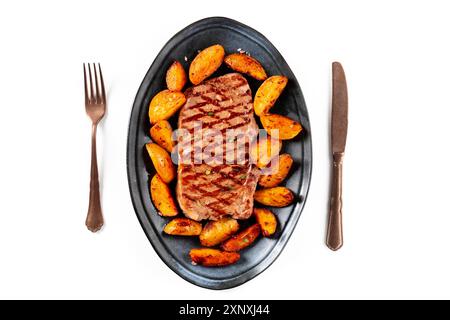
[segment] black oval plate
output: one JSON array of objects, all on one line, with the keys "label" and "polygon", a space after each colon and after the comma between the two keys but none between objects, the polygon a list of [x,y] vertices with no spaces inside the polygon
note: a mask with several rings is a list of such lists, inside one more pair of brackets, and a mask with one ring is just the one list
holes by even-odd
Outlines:
[{"label": "black oval plate", "polygon": [[[293,232],[304,206],[311,178],[312,162],[311,132],[307,110],[301,90],[295,77],[285,60],[274,46],[261,34],[248,26],[227,18],[215,17],[202,20],[192,24],[175,35],[163,48],[156,58],[146,75],[139,89],[132,109],[128,133],[127,164],[129,187],[134,208],[144,231],[161,259],[177,274],[188,281],[199,286],[212,289],[224,289],[238,286],[258,275],[274,262],[281,252]],[[213,268],[192,265],[188,253],[191,248],[200,246],[198,237],[186,238],[163,235],[162,230],[168,219],[159,216],[151,201],[149,193],[149,181],[154,172],[145,150],[145,144],[150,141],[149,134],[148,106],[151,99],[155,94],[165,88],[165,72],[174,59],[180,61],[186,70],[198,51],[214,44],[222,44],[227,53],[237,52],[237,49],[245,50],[260,61],[269,75],[281,74],[289,78],[289,84],[272,110],[275,113],[286,115],[300,122],[305,131],[295,139],[284,143],[284,151],[292,155],[296,163],[285,185],[296,193],[298,202],[288,207],[273,210],[277,216],[279,224],[277,233],[271,238],[261,238],[251,247],[244,250],[238,263],[227,267]],[[254,94],[260,83],[247,77]],[[223,66],[214,76],[232,72]]]}]

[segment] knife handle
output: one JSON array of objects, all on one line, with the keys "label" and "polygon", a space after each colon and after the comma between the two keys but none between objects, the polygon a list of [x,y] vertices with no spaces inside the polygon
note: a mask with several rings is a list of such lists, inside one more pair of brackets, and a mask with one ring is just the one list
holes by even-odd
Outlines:
[{"label": "knife handle", "polygon": [[330,204],[330,210],[329,215],[327,236],[326,243],[329,248],[334,251],[338,250],[342,247],[343,243],[342,216],[342,169],[343,159],[344,153],[334,153],[333,156],[333,171],[331,195]]}]

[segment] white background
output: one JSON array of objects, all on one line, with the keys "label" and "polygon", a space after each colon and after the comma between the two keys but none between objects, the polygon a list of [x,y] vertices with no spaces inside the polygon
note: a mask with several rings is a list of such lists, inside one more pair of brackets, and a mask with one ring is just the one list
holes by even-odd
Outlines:
[{"label": "white background", "polygon": [[[450,45],[448,37],[450,9],[446,1],[251,1],[71,1],[2,1],[0,5],[0,242],[0,298],[145,298],[149,299],[376,298],[450,298],[450,270],[449,236],[450,216],[449,193]],[[219,292],[199,288],[183,280],[163,264],[150,245],[135,216],[129,196],[126,172],[126,137],[131,106],[141,81],[156,55],[169,38],[182,28],[199,19],[217,15],[230,17],[249,25],[266,35],[284,56],[299,80],[308,106],[312,125],[314,159],[312,183],[307,204],[294,234],[281,256],[266,272],[238,288]],[[324,244],[330,174],[329,148],[330,73],[333,60],[341,61],[347,73],[350,100],[349,131],[344,169],[345,246],[334,254]],[[90,157],[90,123],[84,111],[82,81],[82,62],[101,61],[108,91],[109,111],[98,132],[103,205],[106,224],[102,232],[93,235],[83,227],[87,206]]]}]

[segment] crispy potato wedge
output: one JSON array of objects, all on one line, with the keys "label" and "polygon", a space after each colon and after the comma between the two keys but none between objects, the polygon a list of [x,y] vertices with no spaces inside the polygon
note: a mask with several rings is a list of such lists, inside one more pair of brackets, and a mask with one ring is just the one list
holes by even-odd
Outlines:
[{"label": "crispy potato wedge", "polygon": [[221,247],[224,250],[230,252],[230,251],[235,252],[239,251],[251,245],[257,238],[261,232],[261,228],[259,224],[254,224],[239,233],[223,243]]},{"label": "crispy potato wedge", "polygon": [[215,249],[205,248],[200,248],[196,249],[191,249],[189,254],[194,265],[195,264],[199,264],[206,267],[214,267],[230,265],[236,263],[240,258],[240,254],[235,252],[226,252]]},{"label": "crispy potato wedge", "polygon": [[156,171],[165,183],[170,183],[175,177],[176,173],[174,165],[168,152],[158,145],[154,143],[149,143],[145,145]]},{"label": "crispy potato wedge", "polygon": [[252,143],[250,147],[250,156],[253,162],[260,168],[266,167],[274,157],[278,155],[282,147],[282,143],[281,140],[276,140],[269,136],[265,137],[258,137],[258,140]]},{"label": "crispy potato wedge", "polygon": [[284,207],[290,205],[294,200],[294,196],[292,192],[285,187],[275,187],[273,188],[269,188],[258,190],[254,193],[254,200],[264,205],[275,207]]},{"label": "crispy potato wedge", "polygon": [[161,215],[169,217],[178,215],[178,209],[176,205],[175,201],[168,186],[162,179],[158,174],[155,174],[150,183],[151,198],[155,206]]},{"label": "crispy potato wedge", "polygon": [[258,60],[252,57],[251,57],[244,53],[235,53],[229,55],[225,57],[224,62],[232,69],[241,73],[245,73],[258,80],[267,80],[267,75],[264,69]]},{"label": "crispy potato wedge", "polygon": [[270,210],[263,208],[255,208],[254,211],[254,215],[256,219],[257,222],[261,228],[261,233],[262,231],[263,236],[267,237],[272,235],[275,233],[277,226],[277,220],[275,216]]},{"label": "crispy potato wedge", "polygon": [[149,113],[150,123],[154,124],[160,121],[169,119],[172,115],[176,113],[181,106],[183,106],[186,101],[186,99],[183,93],[169,90],[163,90],[154,96],[150,103],[149,108]]},{"label": "crispy potato wedge", "polygon": [[[302,126],[297,122],[287,117],[281,115],[275,114],[265,114],[260,116],[261,123],[266,131],[271,135],[278,135],[278,138],[282,140],[288,140],[293,138],[299,134],[302,130]],[[277,130],[277,132],[274,131]]]},{"label": "crispy potato wedge", "polygon": [[260,175],[258,183],[259,185],[267,188],[274,187],[280,184],[287,176],[293,164],[293,158],[288,154],[283,154],[278,157],[279,158],[272,163],[270,168],[264,168],[270,171],[266,174]]},{"label": "crispy potato wedge", "polygon": [[280,95],[286,86],[288,81],[287,77],[283,76],[272,76],[265,80],[259,88],[256,93],[254,101],[254,108],[255,114],[259,116],[263,114],[268,113],[273,106]]},{"label": "crispy potato wedge", "polygon": [[197,236],[201,234],[202,228],[202,224],[196,221],[186,218],[176,218],[172,220],[164,227],[163,231],[169,235],[188,236]]},{"label": "crispy potato wedge", "polygon": [[153,141],[170,153],[173,150],[174,146],[174,142],[172,139],[173,130],[170,124],[167,120],[162,120],[158,122],[150,129],[150,135]]},{"label": "crispy potato wedge", "polygon": [[166,83],[169,90],[176,91],[181,91],[186,83],[187,82],[187,78],[186,73],[183,67],[180,62],[176,61],[174,61],[167,71],[166,76]]},{"label": "crispy potato wedge", "polygon": [[190,66],[189,71],[189,78],[193,85],[197,85],[210,76],[220,67],[223,61],[225,54],[224,48],[220,45],[213,45],[203,50],[195,57]]},{"label": "crispy potato wedge", "polygon": [[219,244],[229,238],[238,231],[239,227],[238,222],[234,219],[227,217],[216,221],[209,221],[204,227],[200,235],[200,242],[202,246],[211,247]]}]

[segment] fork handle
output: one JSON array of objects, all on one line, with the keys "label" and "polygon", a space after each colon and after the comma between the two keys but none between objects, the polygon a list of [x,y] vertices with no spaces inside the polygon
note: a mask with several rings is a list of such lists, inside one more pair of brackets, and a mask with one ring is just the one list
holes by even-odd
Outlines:
[{"label": "fork handle", "polygon": [[326,243],[329,248],[334,251],[339,250],[343,245],[342,215],[342,175],[343,153],[334,153],[333,156],[333,173],[329,215],[327,236]]},{"label": "fork handle", "polygon": [[98,172],[97,160],[96,145],[96,137],[97,125],[95,122],[92,127],[92,135],[91,158],[90,188],[89,201],[89,205],[88,212],[86,220],[86,225],[89,230],[93,232],[97,232],[102,228],[103,224],[103,217],[101,208],[100,197],[99,185]]}]

